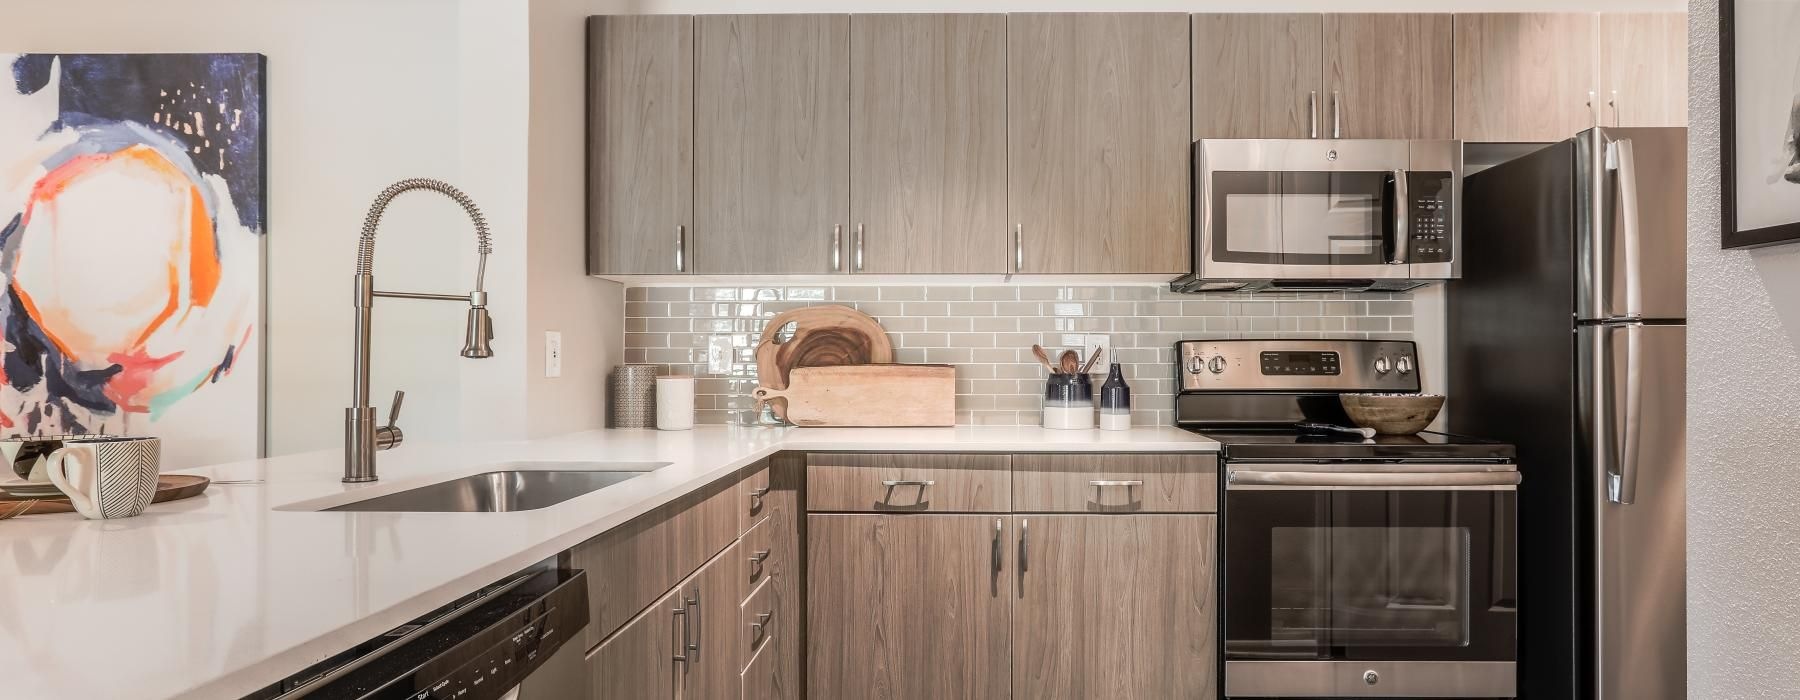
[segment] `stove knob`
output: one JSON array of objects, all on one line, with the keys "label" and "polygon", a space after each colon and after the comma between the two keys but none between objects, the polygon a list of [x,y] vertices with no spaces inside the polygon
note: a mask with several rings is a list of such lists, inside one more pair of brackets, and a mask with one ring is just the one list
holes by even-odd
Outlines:
[{"label": "stove knob", "polygon": [[1386,356],[1378,356],[1374,361],[1373,366],[1378,375],[1386,375],[1392,368],[1388,359]]},{"label": "stove knob", "polygon": [[1207,366],[1211,373],[1215,374],[1222,374],[1225,370],[1227,366],[1227,360],[1221,355],[1215,356],[1208,361]]},{"label": "stove knob", "polygon": [[1203,358],[1197,355],[1192,355],[1187,358],[1186,371],[1191,374],[1199,374],[1203,371],[1204,365]]},{"label": "stove knob", "polygon": [[1368,685],[1373,686],[1378,684],[1380,680],[1379,674],[1374,670],[1367,670],[1363,675],[1363,681]]},{"label": "stove knob", "polygon": [[1413,370],[1413,366],[1412,359],[1408,356],[1402,355],[1396,360],[1395,369],[1402,375],[1410,374]]}]

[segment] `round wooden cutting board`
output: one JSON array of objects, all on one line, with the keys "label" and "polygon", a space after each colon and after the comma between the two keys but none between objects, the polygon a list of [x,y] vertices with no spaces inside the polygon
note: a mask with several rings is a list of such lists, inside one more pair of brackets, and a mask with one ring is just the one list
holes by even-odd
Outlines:
[{"label": "round wooden cutting board", "polygon": [[[18,497],[7,494],[0,494],[0,520],[23,515],[33,515],[74,512],[74,508],[66,497],[48,498],[30,498]],[[211,482],[208,477],[194,475],[164,474],[158,476],[158,485],[152,504],[189,498],[203,493]]]},{"label": "round wooden cutting board", "polygon": [[[755,352],[760,386],[778,390],[787,388],[791,371],[799,367],[821,367],[893,363],[893,348],[885,329],[871,317],[855,309],[841,305],[808,306],[774,316],[764,328]],[[777,396],[769,401],[777,416],[786,419],[786,400]],[[793,334],[782,342],[782,329],[790,325],[794,327]]]}]

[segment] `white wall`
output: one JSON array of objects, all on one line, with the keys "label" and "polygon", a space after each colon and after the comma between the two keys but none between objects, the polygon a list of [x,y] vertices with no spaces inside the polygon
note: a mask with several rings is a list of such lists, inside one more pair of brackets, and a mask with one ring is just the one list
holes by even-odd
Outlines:
[{"label": "white wall", "polygon": [[1689,696],[1695,698],[1792,698],[1800,694],[1800,546],[1800,473],[1795,457],[1800,454],[1800,336],[1800,244],[1745,252],[1720,250],[1719,109],[1718,40],[1715,22],[1718,0],[1692,0],[1690,27],[1690,92],[1688,504]]}]

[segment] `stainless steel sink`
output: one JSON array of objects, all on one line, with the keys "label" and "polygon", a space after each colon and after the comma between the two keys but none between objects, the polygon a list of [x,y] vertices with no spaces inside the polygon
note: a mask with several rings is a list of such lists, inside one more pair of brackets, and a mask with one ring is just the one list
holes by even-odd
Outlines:
[{"label": "stainless steel sink", "polygon": [[328,511],[421,512],[509,512],[542,509],[616,484],[646,473],[650,470],[507,469],[482,473],[322,509]]}]

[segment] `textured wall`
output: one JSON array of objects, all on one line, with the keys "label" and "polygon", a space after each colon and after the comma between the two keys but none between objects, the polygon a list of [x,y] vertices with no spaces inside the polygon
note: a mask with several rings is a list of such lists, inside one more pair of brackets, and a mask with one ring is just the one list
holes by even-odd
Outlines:
[{"label": "textured wall", "polygon": [[[1282,293],[1210,296],[1176,295],[1161,286],[936,285],[929,286],[637,287],[626,289],[626,361],[662,364],[668,370],[699,375],[697,407],[701,423],[757,421],[750,394],[758,384],[753,348],[770,316],[805,305],[835,303],[853,306],[876,318],[887,329],[898,362],[956,364],[959,424],[1040,424],[1045,372],[1028,349],[1034,342],[1053,349],[1082,346],[1088,333],[1107,334],[1113,355],[1133,389],[1134,423],[1172,423],[1174,342],[1184,339],[1259,337],[1362,337],[1412,339],[1415,331],[1413,294]],[[731,342],[737,356],[729,373],[707,375],[707,344],[716,337]]]},{"label": "textured wall", "polygon": [[1690,698],[1794,698],[1800,693],[1800,506],[1800,366],[1800,244],[1748,252],[1719,250],[1718,69],[1717,0],[1690,1],[1690,187],[1689,480],[1689,554]]}]

